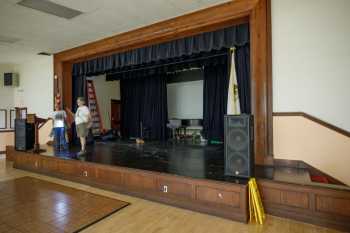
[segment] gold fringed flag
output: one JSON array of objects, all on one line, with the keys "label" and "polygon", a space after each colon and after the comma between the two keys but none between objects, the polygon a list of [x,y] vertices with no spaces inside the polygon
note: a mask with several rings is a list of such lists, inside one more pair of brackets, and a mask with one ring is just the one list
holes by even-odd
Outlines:
[{"label": "gold fringed flag", "polygon": [[251,178],[248,183],[249,191],[249,213],[250,221],[253,221],[254,218],[256,222],[262,225],[265,219],[265,214],[260,194],[258,188],[255,178]]},{"label": "gold fringed flag", "polygon": [[234,57],[235,49],[233,48],[231,48],[231,64],[229,82],[228,98],[227,105],[227,114],[230,115],[237,115],[241,113],[240,108],[240,102],[238,92],[238,88],[236,70],[235,61]]}]

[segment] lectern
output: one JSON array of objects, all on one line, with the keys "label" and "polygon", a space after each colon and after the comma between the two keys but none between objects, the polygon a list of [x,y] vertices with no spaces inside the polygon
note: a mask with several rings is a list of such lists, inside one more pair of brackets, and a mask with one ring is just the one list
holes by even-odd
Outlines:
[{"label": "lectern", "polygon": [[36,114],[27,114],[27,123],[34,124],[35,138],[34,148],[33,151],[34,153],[38,153],[45,152],[45,150],[41,149],[40,150],[39,137],[39,130],[44,124],[47,120],[47,119],[36,117]]}]

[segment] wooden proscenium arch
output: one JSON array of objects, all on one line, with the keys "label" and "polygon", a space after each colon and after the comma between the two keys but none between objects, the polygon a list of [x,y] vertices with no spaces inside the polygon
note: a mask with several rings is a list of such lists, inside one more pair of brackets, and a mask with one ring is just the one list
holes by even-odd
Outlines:
[{"label": "wooden proscenium arch", "polygon": [[213,31],[219,29],[246,22],[250,24],[251,71],[252,111],[255,117],[255,160],[257,164],[264,164],[272,162],[272,89],[271,66],[271,43],[270,0],[235,0],[229,2],[164,21],[94,42],[54,54],[54,75],[59,80],[55,84],[55,95],[60,89],[63,104],[67,107],[72,107],[72,63],[85,60],[114,53],[147,46],[198,34],[204,32]]}]

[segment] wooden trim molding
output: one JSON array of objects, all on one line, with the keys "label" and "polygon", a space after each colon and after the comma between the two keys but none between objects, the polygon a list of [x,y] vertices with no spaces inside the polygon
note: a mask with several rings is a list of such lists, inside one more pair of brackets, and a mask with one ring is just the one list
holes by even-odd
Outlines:
[{"label": "wooden trim molding", "polygon": [[6,154],[6,151],[0,151],[0,155]]},{"label": "wooden trim molding", "polygon": [[272,159],[272,88],[271,65],[271,39],[270,0],[235,0],[222,4],[171,19],[133,30],[114,36],[64,51],[58,53],[54,55],[54,75],[58,80],[54,85],[54,95],[60,92],[64,107],[72,108],[72,64],[76,62],[85,60],[110,54],[161,43],[202,33],[216,30],[235,25],[249,22],[250,26],[251,66],[252,113],[254,114],[255,140],[255,160],[257,164],[262,164],[271,163]]},{"label": "wooden trim molding", "polygon": [[10,130],[0,130],[0,134],[3,133],[15,132],[14,131],[13,129],[8,129]]},{"label": "wooden trim molding", "polygon": [[324,121],[316,117],[311,115],[304,112],[275,112],[274,111],[273,116],[281,116],[279,117],[287,116],[297,116],[306,118],[329,129],[334,131],[347,137],[350,137],[350,132],[341,128],[338,127],[330,123]]}]

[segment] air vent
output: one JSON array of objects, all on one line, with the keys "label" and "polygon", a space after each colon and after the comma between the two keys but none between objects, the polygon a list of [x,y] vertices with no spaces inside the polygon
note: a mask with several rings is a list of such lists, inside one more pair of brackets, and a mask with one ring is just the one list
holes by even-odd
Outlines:
[{"label": "air vent", "polygon": [[51,53],[45,52],[41,52],[36,55],[50,56],[51,56]]},{"label": "air vent", "polygon": [[23,0],[17,3],[18,4],[22,6],[40,11],[49,14],[57,16],[63,18],[67,19],[71,19],[83,13],[83,12],[63,6],[47,0]]},{"label": "air vent", "polygon": [[0,35],[0,43],[5,43],[12,44],[17,42],[21,40],[17,38],[11,37]]}]

